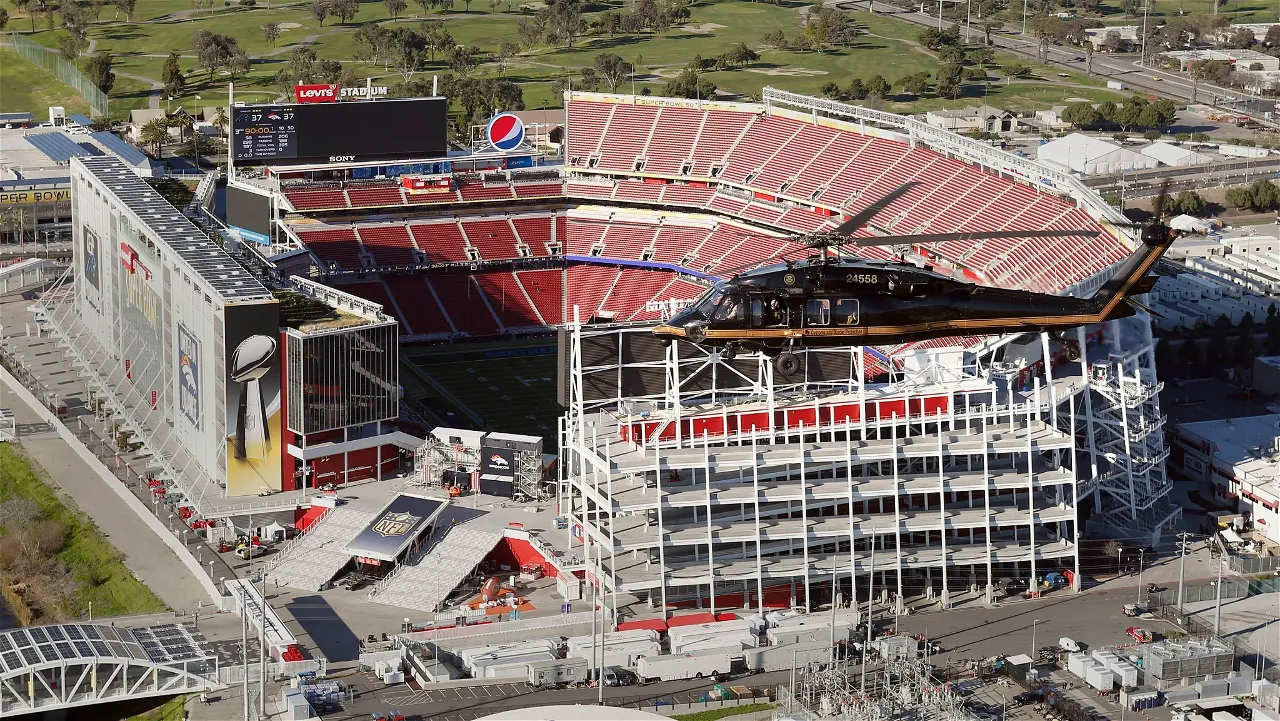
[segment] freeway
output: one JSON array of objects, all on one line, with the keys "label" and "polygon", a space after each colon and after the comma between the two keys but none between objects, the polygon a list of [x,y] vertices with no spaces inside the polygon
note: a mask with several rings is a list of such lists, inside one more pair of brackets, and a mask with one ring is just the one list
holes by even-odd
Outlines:
[{"label": "freeway", "polygon": [[[1130,54],[1107,54],[1104,58],[1094,57],[1091,74],[1124,83],[1126,88],[1140,89],[1164,97],[1191,102],[1200,102],[1205,95],[1211,96],[1214,105],[1231,107],[1241,114],[1260,115],[1241,91],[1201,82],[1194,91],[1191,81],[1180,73],[1145,67]],[[871,0],[875,12],[926,27],[948,27],[958,24],[966,40],[982,42],[983,29],[925,14],[919,11]],[[992,33],[992,45],[1034,60],[1040,60],[1038,53],[1039,39],[1027,34],[1013,33]],[[1083,52],[1073,47],[1049,46],[1044,61],[1083,72],[1086,59]],[[837,2],[842,7],[853,5],[860,7],[861,3]]]}]

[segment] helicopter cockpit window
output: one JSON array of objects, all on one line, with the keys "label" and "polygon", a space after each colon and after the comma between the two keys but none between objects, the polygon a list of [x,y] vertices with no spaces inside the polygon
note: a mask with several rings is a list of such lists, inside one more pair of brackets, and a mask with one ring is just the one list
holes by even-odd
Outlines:
[{"label": "helicopter cockpit window", "polygon": [[725,294],[723,298],[721,299],[713,317],[713,321],[741,321],[743,318],[743,305],[742,300],[739,296]]},{"label": "helicopter cockpit window", "polygon": [[837,325],[846,326],[854,326],[858,324],[859,320],[859,301],[856,299],[841,299],[836,301],[835,321]]},{"label": "helicopter cockpit window", "polygon": [[831,318],[831,301],[828,299],[810,299],[806,302],[805,311],[806,326],[825,326],[830,324]]}]

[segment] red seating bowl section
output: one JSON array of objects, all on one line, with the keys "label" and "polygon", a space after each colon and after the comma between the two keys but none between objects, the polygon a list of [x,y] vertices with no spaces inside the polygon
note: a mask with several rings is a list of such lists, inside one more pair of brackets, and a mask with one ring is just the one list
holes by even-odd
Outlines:
[{"label": "red seating bowl section", "polygon": [[[828,218],[804,208],[785,209],[771,202],[771,197],[824,205],[851,216],[905,183],[917,184],[878,214],[873,222],[887,232],[903,234],[929,232],[1062,229],[1099,230],[1098,224],[1071,202],[927,149],[886,137],[874,137],[778,115],[678,107],[659,107],[576,99],[569,102],[568,165],[577,172],[609,171],[631,174],[640,163],[644,172],[701,182],[730,182],[756,197],[750,200],[685,183],[661,186],[620,178],[613,190],[580,182],[568,184],[570,194],[619,200],[696,206],[794,232],[813,231],[828,223]],[[932,250],[938,257],[967,267],[990,284],[1057,292],[1108,267],[1129,253],[1122,242],[1105,233],[1097,238],[1019,239],[943,243]],[[884,250],[862,253],[871,257],[886,257]]]},{"label": "red seating bowl section", "polygon": [[[390,182],[337,187],[293,187],[284,193],[300,211],[483,200],[500,208],[505,200],[570,195],[600,205],[679,206],[704,211],[701,217],[640,210],[609,218],[532,209],[496,214],[297,230],[319,259],[342,270],[369,269],[426,262],[476,262],[565,254],[600,257],[606,265],[576,264],[566,269],[516,270],[480,267],[411,275],[382,274],[382,280],[340,286],[382,304],[402,322],[402,333],[416,337],[483,336],[566,322],[574,318],[624,321],[659,319],[665,302],[697,298],[705,287],[668,271],[608,266],[607,259],[656,261],[719,275],[778,256],[801,257],[806,249],[780,236],[829,229],[907,183],[913,187],[874,216],[878,231],[897,234],[1024,229],[1100,229],[1090,216],[1067,200],[919,146],[771,114],[574,100],[569,105],[568,168],[599,180],[495,185],[464,181],[449,193],[409,195]],[[1055,292],[1099,272],[1129,253],[1122,242],[1104,233],[1096,238],[951,241],[923,249],[995,285]],[[859,250],[871,258],[890,258],[885,248]],[[951,338],[908,346],[955,345]],[[776,228],[776,233],[753,229],[752,225]],[[639,173],[659,178],[625,178]]]}]

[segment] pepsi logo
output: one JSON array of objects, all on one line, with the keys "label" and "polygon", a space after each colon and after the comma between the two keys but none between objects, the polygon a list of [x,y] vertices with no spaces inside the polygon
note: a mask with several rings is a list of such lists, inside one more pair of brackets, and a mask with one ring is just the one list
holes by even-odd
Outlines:
[{"label": "pepsi logo", "polygon": [[510,113],[501,113],[492,118],[487,127],[486,133],[488,141],[494,148],[504,151],[512,150],[520,146],[524,139],[524,124],[520,118]]}]

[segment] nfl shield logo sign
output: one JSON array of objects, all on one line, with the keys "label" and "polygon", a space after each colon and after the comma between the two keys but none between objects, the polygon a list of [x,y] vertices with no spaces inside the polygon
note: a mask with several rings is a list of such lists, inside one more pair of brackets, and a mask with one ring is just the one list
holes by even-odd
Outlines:
[{"label": "nfl shield logo sign", "polygon": [[385,537],[402,535],[407,533],[421,518],[408,513],[389,513],[372,526],[375,532]]}]

